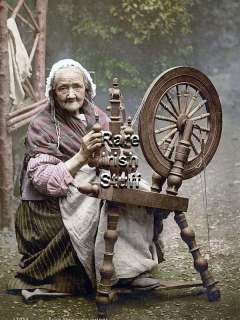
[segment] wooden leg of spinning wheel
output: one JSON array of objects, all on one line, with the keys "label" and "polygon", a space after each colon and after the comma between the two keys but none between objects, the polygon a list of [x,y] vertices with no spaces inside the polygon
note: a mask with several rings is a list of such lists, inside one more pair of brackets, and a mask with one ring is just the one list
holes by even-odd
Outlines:
[{"label": "wooden leg of spinning wheel", "polygon": [[187,244],[191,253],[193,257],[194,263],[194,267],[200,274],[203,284],[207,291],[208,301],[216,301],[220,299],[220,291],[216,285],[217,283],[208,269],[208,263],[206,259],[201,255],[200,250],[196,243],[195,236],[193,229],[189,227],[187,222],[186,217],[184,212],[175,211],[175,214],[174,218],[179,227],[181,231],[181,237],[183,241]]},{"label": "wooden leg of spinning wheel", "polygon": [[111,282],[114,271],[113,259],[114,251],[114,246],[116,241],[118,237],[117,231],[117,227],[119,216],[119,207],[115,202],[110,202],[106,205],[108,206],[107,212],[108,212],[107,230],[104,234],[105,246],[105,251],[104,255],[102,268],[100,270],[101,279],[97,291],[97,296],[96,298],[98,315],[97,319],[101,319],[108,320],[107,313],[107,309],[112,299],[112,282]]}]

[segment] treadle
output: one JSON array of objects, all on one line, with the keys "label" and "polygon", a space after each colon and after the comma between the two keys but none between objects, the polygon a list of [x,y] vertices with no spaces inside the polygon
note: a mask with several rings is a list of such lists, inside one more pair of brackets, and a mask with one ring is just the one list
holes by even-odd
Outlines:
[{"label": "treadle", "polygon": [[[178,281],[168,280],[164,280],[163,282],[162,280],[160,286],[156,288],[151,290],[151,291],[162,290],[181,289],[186,288],[203,287],[203,283],[200,281]],[[111,290],[113,291],[117,294],[130,294],[138,292],[150,292],[148,291],[138,290],[127,288],[115,288]]]},{"label": "treadle", "polygon": [[155,289],[155,290],[170,289],[176,289],[187,288],[198,287],[202,287],[203,285],[204,284],[200,281],[179,281],[167,280],[165,281],[161,281],[161,283],[160,287]]}]

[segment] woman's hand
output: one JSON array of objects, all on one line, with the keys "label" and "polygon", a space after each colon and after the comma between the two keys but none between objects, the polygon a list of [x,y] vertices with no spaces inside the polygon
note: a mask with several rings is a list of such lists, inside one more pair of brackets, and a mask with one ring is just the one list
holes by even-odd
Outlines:
[{"label": "woman's hand", "polygon": [[87,161],[95,151],[102,147],[102,133],[100,132],[95,132],[92,130],[83,137],[80,150],[79,153],[79,155],[83,160],[84,161],[88,162]]},{"label": "woman's hand", "polygon": [[102,133],[100,132],[96,132],[92,130],[83,137],[80,150],[71,158],[65,162],[65,164],[68,170],[71,174],[73,176],[75,176],[79,169],[88,162],[88,160],[96,150],[98,150],[102,145]]}]

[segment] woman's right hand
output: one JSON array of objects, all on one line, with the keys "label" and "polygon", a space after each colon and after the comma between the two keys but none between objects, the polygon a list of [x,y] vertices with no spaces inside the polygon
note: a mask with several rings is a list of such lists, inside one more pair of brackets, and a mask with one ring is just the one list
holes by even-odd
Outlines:
[{"label": "woman's right hand", "polygon": [[84,136],[82,140],[81,147],[79,152],[79,156],[83,159],[84,162],[87,162],[91,155],[97,150],[101,148],[102,144],[102,133],[100,132],[96,132],[92,130]]},{"label": "woman's right hand", "polygon": [[68,170],[73,177],[75,176],[79,169],[87,163],[92,154],[102,146],[102,133],[100,132],[96,132],[92,130],[83,137],[80,149],[74,156],[65,162],[65,164]]}]

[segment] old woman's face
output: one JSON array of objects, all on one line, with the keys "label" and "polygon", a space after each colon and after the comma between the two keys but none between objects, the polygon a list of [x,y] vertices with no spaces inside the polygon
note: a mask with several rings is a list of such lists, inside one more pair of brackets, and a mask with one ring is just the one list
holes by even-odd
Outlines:
[{"label": "old woman's face", "polygon": [[69,113],[77,115],[80,109],[83,105],[85,96],[85,86],[83,78],[81,71],[75,68],[63,68],[58,71],[55,75],[53,87],[55,94],[55,98],[61,108],[69,112]]}]

